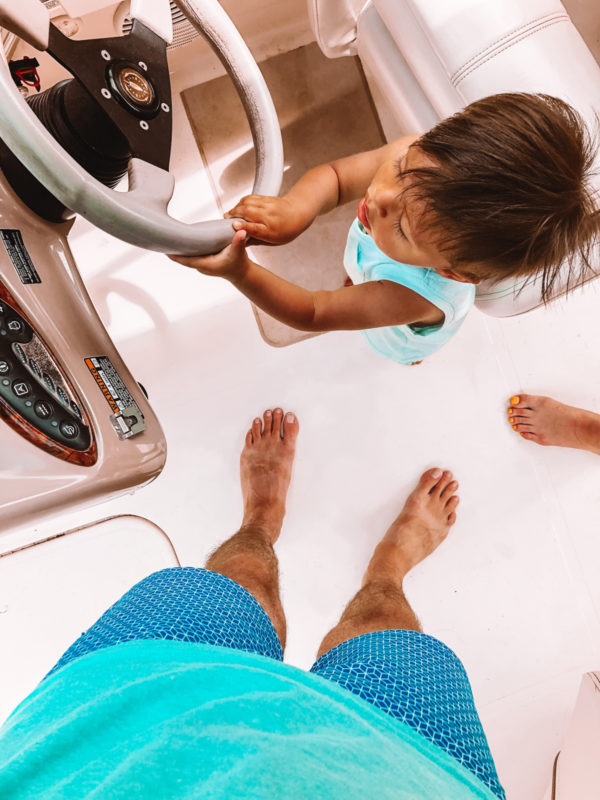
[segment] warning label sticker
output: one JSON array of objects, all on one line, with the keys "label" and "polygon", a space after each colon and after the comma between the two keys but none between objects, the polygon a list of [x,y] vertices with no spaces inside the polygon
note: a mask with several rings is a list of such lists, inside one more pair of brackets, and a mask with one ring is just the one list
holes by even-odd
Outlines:
[{"label": "warning label sticker", "polygon": [[122,439],[129,438],[145,430],[144,416],[107,355],[85,358],[85,363],[112,410],[111,422],[116,433]]},{"label": "warning label sticker", "polygon": [[20,230],[16,229],[0,229],[0,238],[1,238],[7,253],[20,279],[23,284],[37,284],[41,283],[41,279],[33,263],[25,246]]}]

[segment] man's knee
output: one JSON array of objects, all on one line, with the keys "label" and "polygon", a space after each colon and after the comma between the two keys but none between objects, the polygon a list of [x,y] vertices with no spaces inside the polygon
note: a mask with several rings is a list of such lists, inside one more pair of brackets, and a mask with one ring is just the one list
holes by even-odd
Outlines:
[{"label": "man's knee", "polygon": [[382,616],[390,616],[397,615],[399,609],[407,606],[407,601],[403,591],[394,584],[385,582],[370,582],[364,586],[354,599],[352,605],[354,605],[354,611],[358,614],[371,614],[376,613]]}]

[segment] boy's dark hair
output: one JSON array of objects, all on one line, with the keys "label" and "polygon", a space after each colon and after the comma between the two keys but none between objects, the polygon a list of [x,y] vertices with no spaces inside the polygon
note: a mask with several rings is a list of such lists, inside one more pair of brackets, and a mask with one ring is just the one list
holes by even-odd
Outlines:
[{"label": "boy's dark hair", "polygon": [[403,174],[413,175],[408,190],[424,202],[421,223],[455,269],[466,277],[500,280],[512,276],[542,274],[542,298],[546,303],[551,297],[562,263],[567,262],[568,276],[567,289],[583,282],[594,273],[589,262],[590,252],[598,231],[600,218],[589,182],[596,146],[579,114],[563,100],[544,94],[504,93],[478,100],[453,116],[442,121],[413,144],[437,163],[435,167],[406,170]]}]

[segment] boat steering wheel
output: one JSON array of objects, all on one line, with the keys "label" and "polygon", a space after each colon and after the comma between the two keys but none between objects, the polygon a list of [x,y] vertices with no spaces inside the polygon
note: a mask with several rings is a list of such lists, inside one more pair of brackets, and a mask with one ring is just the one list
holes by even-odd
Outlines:
[{"label": "boat steering wheel", "polygon": [[[172,125],[171,96],[166,50],[173,34],[168,0],[131,0],[133,26],[127,36],[87,40],[71,40],[50,23],[50,16],[39,0],[0,0],[0,24],[39,50],[45,50],[70,71],[127,139],[132,155],[129,164],[129,191],[114,191],[90,175],[56,141],[31,110],[15,86],[4,58],[0,66],[0,136],[20,161],[60,202],[108,233],[134,245],[159,252],[183,255],[203,255],[216,252],[229,244],[235,232],[231,220],[215,220],[188,224],[175,219],[166,212],[176,182],[168,170]],[[216,0],[178,0],[178,5],[196,29],[205,36],[229,72],[245,108],[250,124],[256,152],[256,170],[253,193],[276,195],[280,188],[283,166],[281,135],[275,109],[260,70],[230,19]]]}]

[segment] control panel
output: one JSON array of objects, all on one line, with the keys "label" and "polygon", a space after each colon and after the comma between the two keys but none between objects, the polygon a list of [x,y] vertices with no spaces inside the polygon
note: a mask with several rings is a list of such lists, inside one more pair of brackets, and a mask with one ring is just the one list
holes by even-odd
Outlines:
[{"label": "control panel", "polygon": [[[47,347],[25,318],[9,300],[13,300],[8,293],[0,287],[0,400],[8,413],[7,421],[38,445],[61,458],[90,464],[86,459],[68,458],[74,451],[81,454],[90,450],[93,440],[87,418],[68,380]],[[52,447],[44,446],[51,443],[56,446]]]}]

